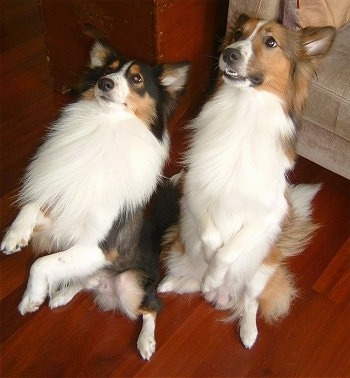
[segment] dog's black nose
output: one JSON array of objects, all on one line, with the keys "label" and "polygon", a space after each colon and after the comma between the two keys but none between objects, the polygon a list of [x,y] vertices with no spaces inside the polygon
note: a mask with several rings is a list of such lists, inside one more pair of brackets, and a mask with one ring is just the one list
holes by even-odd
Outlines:
[{"label": "dog's black nose", "polygon": [[228,48],[224,50],[223,55],[223,60],[227,63],[232,63],[236,62],[240,60],[242,56],[240,51],[238,49],[234,48]]},{"label": "dog's black nose", "polygon": [[103,78],[105,77],[98,79],[98,88],[101,90],[106,92],[112,90],[114,87],[114,81],[109,78]]}]

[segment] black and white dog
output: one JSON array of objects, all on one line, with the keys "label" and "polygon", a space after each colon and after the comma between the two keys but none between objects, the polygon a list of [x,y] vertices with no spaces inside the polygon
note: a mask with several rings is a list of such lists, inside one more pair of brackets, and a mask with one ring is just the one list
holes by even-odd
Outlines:
[{"label": "black and white dog", "polygon": [[[90,66],[85,79],[86,86],[82,98],[64,109],[60,118],[52,125],[45,141],[27,169],[19,196],[20,212],[3,239],[1,249],[6,255],[19,251],[32,240],[33,250],[37,253],[53,253],[37,259],[31,268],[27,288],[18,308],[21,314],[36,311],[49,295],[49,306],[53,308],[67,304],[82,288],[95,290],[97,302],[106,310],[119,309],[131,318],[143,315],[143,325],[137,344],[143,359],[149,359],[155,351],[154,333],[156,316],[161,304],[155,292],[159,276],[159,242],[152,231],[152,226],[145,214],[145,207],[155,190],[168,155],[169,141],[166,124],[184,90],[189,69],[189,63],[166,64],[153,67],[143,62],[124,58],[103,42],[96,41],[90,53]],[[163,218],[164,227],[168,225]],[[163,234],[157,229],[157,235]]]}]

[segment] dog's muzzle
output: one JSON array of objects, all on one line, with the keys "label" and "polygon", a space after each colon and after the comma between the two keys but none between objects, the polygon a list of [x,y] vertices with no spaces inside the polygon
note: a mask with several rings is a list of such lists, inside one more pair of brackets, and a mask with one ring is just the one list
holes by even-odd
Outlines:
[{"label": "dog's muzzle", "polygon": [[230,65],[230,64],[239,62],[240,61],[242,57],[241,53],[238,49],[234,48],[228,48],[224,50],[223,54],[223,58],[224,62]]},{"label": "dog's muzzle", "polygon": [[111,91],[114,87],[115,85],[113,80],[109,78],[103,77],[99,79],[97,84],[99,89],[104,92],[106,92]]},{"label": "dog's muzzle", "polygon": [[220,68],[223,73],[225,78],[234,83],[241,86],[244,82],[245,86],[256,86],[262,84],[263,80],[263,75],[255,72],[251,74],[247,71],[247,62],[242,53],[240,49],[232,47],[228,47],[223,51],[221,59],[222,59],[222,64],[219,63]]}]

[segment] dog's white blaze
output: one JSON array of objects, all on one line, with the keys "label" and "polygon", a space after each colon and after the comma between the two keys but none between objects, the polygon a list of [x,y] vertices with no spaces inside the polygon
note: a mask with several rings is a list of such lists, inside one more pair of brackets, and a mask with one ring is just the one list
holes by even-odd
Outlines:
[{"label": "dog's white blaze", "polygon": [[[107,107],[111,106],[112,108],[116,104],[126,104],[126,99],[130,92],[130,89],[127,81],[125,77],[126,72],[133,63],[134,62],[130,62],[123,66],[118,72],[103,76],[110,79],[114,82],[114,88],[106,93],[100,89],[96,85],[94,89],[95,95],[101,106]],[[111,97],[110,100],[112,101],[105,101],[99,97],[106,95]]]},{"label": "dog's white blaze", "polygon": [[[247,65],[253,54],[252,41],[261,27],[267,23],[267,21],[259,21],[250,36],[243,40],[234,42],[226,48],[234,48],[240,51],[242,58],[240,65],[242,67],[240,72],[240,76],[247,76]],[[223,57],[221,54],[219,61],[219,66],[222,68],[226,66],[225,62],[223,61]],[[240,85],[244,87],[251,84],[248,82],[244,82]]]}]

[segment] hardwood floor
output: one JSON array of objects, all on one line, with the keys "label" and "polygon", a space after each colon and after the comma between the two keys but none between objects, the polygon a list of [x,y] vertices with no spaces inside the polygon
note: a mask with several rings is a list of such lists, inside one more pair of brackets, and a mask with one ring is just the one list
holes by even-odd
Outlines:
[{"label": "hardwood floor", "polygon": [[[239,340],[236,324],[228,324],[220,321],[226,314],[216,311],[198,295],[175,296],[167,295],[162,296],[165,306],[158,319],[156,332],[157,350],[150,362],[144,362],[137,353],[136,342],[141,322],[132,322],[119,314],[99,311],[88,294],[81,294],[67,306],[53,311],[45,305],[36,313],[22,316],[17,312],[17,306],[24,291],[30,265],[34,259],[29,248],[11,256],[0,255],[1,281],[0,303],[1,307],[1,377],[132,377],[249,377],[253,376],[292,377],[350,377],[350,188],[349,181],[304,159],[299,159],[295,172],[290,177],[292,182],[323,183],[314,203],[314,217],[322,226],[305,252],[291,261],[292,271],[296,274],[300,295],[293,305],[290,315],[279,323],[271,326],[259,320],[259,338],[253,350],[245,350]],[[48,123],[54,120],[61,106],[72,99],[68,94],[64,96],[52,91],[47,65],[39,13],[33,0],[2,0],[1,5],[1,21],[2,27],[1,52],[1,230],[7,227],[17,212],[11,203],[24,168],[38,145]]]}]

